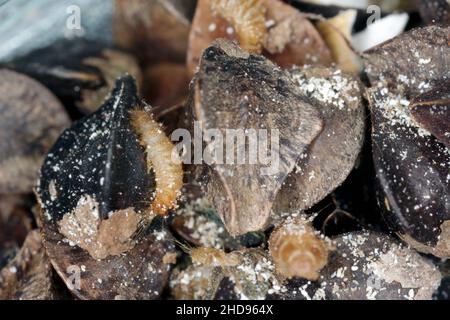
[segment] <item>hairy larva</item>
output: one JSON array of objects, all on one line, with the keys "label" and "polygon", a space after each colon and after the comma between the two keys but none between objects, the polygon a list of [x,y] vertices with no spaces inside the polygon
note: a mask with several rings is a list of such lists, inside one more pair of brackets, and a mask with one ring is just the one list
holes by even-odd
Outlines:
[{"label": "hairy larva", "polygon": [[165,215],[168,210],[176,207],[177,199],[180,196],[183,183],[183,172],[180,160],[172,158],[177,155],[172,155],[173,145],[162,129],[160,124],[156,122],[150,114],[143,110],[136,109],[130,112],[130,116],[133,127],[140,138],[140,143],[146,150],[148,168],[154,169],[156,185],[155,196],[147,215],[152,216],[155,214],[161,215]]},{"label": "hairy larva", "polygon": [[302,217],[296,217],[287,219],[273,231],[269,240],[269,245],[270,253],[275,263],[277,272],[281,275],[288,278],[299,277],[311,280],[317,280],[319,276],[319,271],[327,264],[329,251],[332,247],[327,243],[325,239],[321,238],[313,228],[310,222]]},{"label": "hairy larva", "polygon": [[266,21],[265,17],[267,9],[266,4],[266,0],[248,0],[244,1],[240,0],[210,0],[211,7],[214,12],[222,17],[230,23],[236,31],[239,37],[241,47],[252,53],[261,53],[264,42],[267,34]]}]

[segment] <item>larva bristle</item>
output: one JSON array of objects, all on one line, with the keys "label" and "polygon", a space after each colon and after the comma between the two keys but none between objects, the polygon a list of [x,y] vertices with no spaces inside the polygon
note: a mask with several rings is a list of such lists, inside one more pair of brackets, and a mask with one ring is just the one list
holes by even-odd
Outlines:
[{"label": "larva bristle", "polygon": [[277,273],[287,278],[298,277],[310,280],[317,280],[319,276],[319,272],[327,263],[330,246],[325,239],[321,238],[313,228],[310,222],[302,218],[289,218],[273,231],[269,240],[269,249],[276,266]]},{"label": "larva bristle", "polygon": [[174,159],[178,155],[172,152],[174,147],[173,145],[162,129],[160,124],[156,122],[150,114],[143,110],[133,110],[130,115],[133,127],[139,136],[141,145],[146,149],[148,168],[152,168],[155,174],[156,185],[155,196],[147,214],[152,217],[154,214],[165,215],[169,209],[176,208],[177,200],[181,193],[181,189],[183,184],[183,172],[180,158]]},{"label": "larva bristle", "polygon": [[267,12],[266,0],[248,0],[244,1],[240,0],[210,0],[211,7],[214,12],[224,18],[227,22],[231,24],[238,34],[241,47],[251,53],[261,53],[267,33],[266,22],[266,10]]}]

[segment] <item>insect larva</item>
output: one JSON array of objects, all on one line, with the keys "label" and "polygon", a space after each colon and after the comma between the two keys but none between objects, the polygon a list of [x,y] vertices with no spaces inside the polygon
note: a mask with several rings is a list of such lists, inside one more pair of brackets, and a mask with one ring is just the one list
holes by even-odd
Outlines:
[{"label": "insect larva", "polygon": [[244,1],[240,0],[210,0],[211,7],[214,12],[222,17],[230,23],[236,31],[239,37],[241,47],[252,53],[261,53],[263,44],[265,40],[267,32],[265,16],[267,9],[265,0],[248,0]]},{"label": "insect larva", "polygon": [[225,253],[224,251],[213,248],[202,247],[198,248],[189,249],[189,253],[193,262],[210,267],[215,267],[219,266],[222,267],[235,266],[239,264],[240,260],[238,254],[232,252],[230,253]]},{"label": "insect larva", "polygon": [[141,145],[146,148],[148,168],[152,168],[155,174],[156,188],[155,193],[155,197],[147,214],[151,216],[155,214],[161,215],[165,215],[168,210],[176,207],[177,199],[181,193],[181,189],[183,184],[183,172],[180,160],[172,158],[177,155],[172,155],[173,145],[160,126],[153,118],[150,114],[143,110],[133,110],[130,115],[132,125],[139,136]]},{"label": "insect larva", "polygon": [[310,222],[303,218],[289,218],[273,231],[269,240],[269,245],[270,253],[275,263],[277,272],[281,275],[288,278],[299,277],[311,280],[317,280],[319,276],[319,272],[327,263],[329,250],[331,247],[325,240],[321,238],[313,228]]}]

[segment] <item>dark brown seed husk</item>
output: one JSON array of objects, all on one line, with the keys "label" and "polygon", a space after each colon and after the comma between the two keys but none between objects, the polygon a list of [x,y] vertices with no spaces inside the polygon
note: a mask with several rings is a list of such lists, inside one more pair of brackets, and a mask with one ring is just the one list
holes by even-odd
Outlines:
[{"label": "dark brown seed husk", "polygon": [[196,1],[188,0],[149,0],[138,0],[134,1],[116,0],[115,5],[114,30],[115,43],[120,47],[131,50],[139,56],[139,58],[147,62],[164,61],[180,62],[185,62],[185,58],[187,49],[187,43],[190,27],[190,16]]},{"label": "dark brown seed husk", "polygon": [[450,149],[450,80],[446,80],[441,84],[429,91],[414,98],[411,104],[411,114],[414,120],[418,122],[420,126],[431,133],[442,143]]},{"label": "dark brown seed husk", "polygon": [[[123,74],[129,73],[136,79],[138,88],[141,88],[142,78],[141,71],[134,57],[124,52],[115,49],[102,47],[99,43],[87,40],[70,41],[66,40],[60,40],[52,45],[34,51],[7,64],[8,67],[28,75],[48,87],[65,105],[69,109],[75,107],[84,114],[92,113],[100,107],[113,87],[117,78]],[[55,54],[59,52],[64,52],[64,54]]]},{"label": "dark brown seed husk", "polygon": [[434,26],[414,29],[384,43],[364,53],[365,70],[372,87],[379,82],[383,81],[388,89],[395,91],[400,90],[409,98],[422,93],[426,90],[427,84],[431,87],[436,85],[449,77],[448,65],[449,61],[448,54],[449,48],[448,44],[449,36],[449,28]]},{"label": "dark brown seed husk", "polygon": [[71,124],[69,118],[60,102],[44,87],[34,80],[24,75],[1,68],[0,76],[0,193],[29,193],[35,185],[39,169],[46,154],[62,131]]},{"label": "dark brown seed husk", "polygon": [[[131,123],[131,114],[138,106],[136,85],[132,77],[127,75],[116,80],[116,85],[109,98],[97,112],[82,119],[64,132],[47,156],[42,168],[37,194],[42,209],[39,218],[45,246],[51,262],[58,273],[75,296],[82,299],[154,299],[160,296],[167,281],[170,267],[167,254],[172,254],[174,249],[170,235],[163,229],[150,233],[146,230],[149,224],[146,213],[154,198],[155,182],[153,171],[147,167],[145,152]],[[79,287],[73,287],[71,269],[73,265],[81,270],[81,283]]]},{"label": "dark brown seed husk", "polygon": [[0,299],[23,300],[40,300],[57,299],[58,297],[53,281],[53,271],[41,241],[41,237],[38,231],[36,230],[29,233],[24,243],[22,248],[15,258],[0,270]]},{"label": "dark brown seed husk", "polygon": [[[163,262],[164,255],[174,252],[173,240],[166,231],[157,231],[143,237],[128,251],[120,255],[109,256],[101,260],[94,260],[88,252],[68,242],[55,226],[47,225],[43,230],[44,244],[52,264],[59,275],[75,296],[81,299],[141,299],[146,300],[159,298],[168,280],[170,265]],[[75,287],[71,265],[82,271],[80,275],[80,288]]]},{"label": "dark brown seed husk", "polygon": [[319,111],[324,122],[324,129],[305,151],[297,162],[295,170],[290,173],[277,196],[273,211],[280,213],[307,209],[317,203],[329,194],[345,180],[354,167],[362,147],[365,130],[365,111],[360,84],[356,79],[337,70],[322,68],[305,68],[303,69],[293,69],[291,73],[302,95]]},{"label": "dark brown seed husk", "polygon": [[413,250],[403,245],[386,235],[368,231],[359,232],[346,234],[335,238],[336,250],[330,254],[328,265],[321,271],[320,290],[324,299],[353,300],[431,300],[434,293],[440,284],[442,276],[437,268],[428,260]]},{"label": "dark brown seed husk", "polygon": [[428,24],[438,24],[447,26],[450,25],[450,2],[447,0],[419,0],[419,11],[423,20]]},{"label": "dark brown seed husk", "polygon": [[420,99],[422,95],[450,79],[450,49],[448,43],[450,28],[430,27],[415,29],[373,49],[365,54],[366,71],[372,87],[367,91],[372,114],[372,129],[373,157],[380,189],[378,200],[384,212],[384,217],[392,229],[406,242],[420,251],[433,254],[439,257],[450,257],[450,150],[425,128],[429,125],[422,126],[423,119],[416,122],[411,113],[414,113],[414,99]]},{"label": "dark brown seed husk", "polygon": [[[322,129],[323,124],[318,111],[304,99],[300,97],[297,85],[287,72],[283,71],[262,56],[250,55],[233,43],[219,40],[216,44],[205,50],[195,82],[192,86],[190,109],[195,119],[199,121],[204,129],[219,129],[224,138],[219,147],[224,149],[224,164],[215,164],[206,167],[208,171],[205,186],[207,196],[217,210],[229,233],[233,236],[263,229],[267,226],[273,202],[288,174],[293,170],[297,160]],[[242,165],[231,164],[226,159],[226,148],[233,148],[234,164],[237,147],[235,143],[226,146],[226,129],[242,129],[267,130],[268,148],[275,129],[279,131],[279,148],[272,146],[271,155],[279,155],[279,165],[272,163],[274,171],[270,172],[269,166],[262,163],[250,164],[247,158]]]},{"label": "dark brown seed husk", "polygon": [[20,248],[16,243],[9,241],[2,241],[2,243],[0,247],[0,269],[2,268],[8,263],[16,256],[20,249]]},{"label": "dark brown seed husk", "polygon": [[442,281],[440,286],[434,296],[435,299],[438,300],[446,300],[446,301],[450,300],[450,277],[448,276],[442,280]]}]

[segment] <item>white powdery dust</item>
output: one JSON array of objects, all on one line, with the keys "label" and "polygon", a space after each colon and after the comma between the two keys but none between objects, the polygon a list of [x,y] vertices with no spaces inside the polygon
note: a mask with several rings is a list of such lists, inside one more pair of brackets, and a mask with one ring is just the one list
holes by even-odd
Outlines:
[{"label": "white powdery dust", "polygon": [[345,109],[347,104],[344,98],[345,94],[349,95],[350,92],[357,89],[354,82],[349,82],[347,78],[342,76],[340,70],[337,70],[331,78],[320,78],[316,77],[306,78],[305,75],[298,73],[293,74],[294,80],[298,82],[300,90],[306,95],[313,98],[336,107],[340,110]]},{"label": "white powdery dust", "polygon": [[416,133],[422,137],[430,136],[432,134],[430,132],[420,127],[414,120],[411,114],[410,101],[403,97],[399,95],[394,95],[389,93],[387,89],[381,89],[382,99],[375,99],[375,108],[381,110],[384,117],[388,119],[392,125],[398,125],[407,128],[415,129],[411,133]]},{"label": "white powdery dust", "polygon": [[205,198],[200,198],[183,208],[178,210],[177,215],[183,216],[185,219],[184,226],[193,231],[190,235],[192,238],[198,240],[201,245],[205,247],[210,247],[218,249],[222,249],[224,245],[224,235],[225,231],[224,227],[204,215],[199,213],[203,210],[212,208],[211,206]]}]

